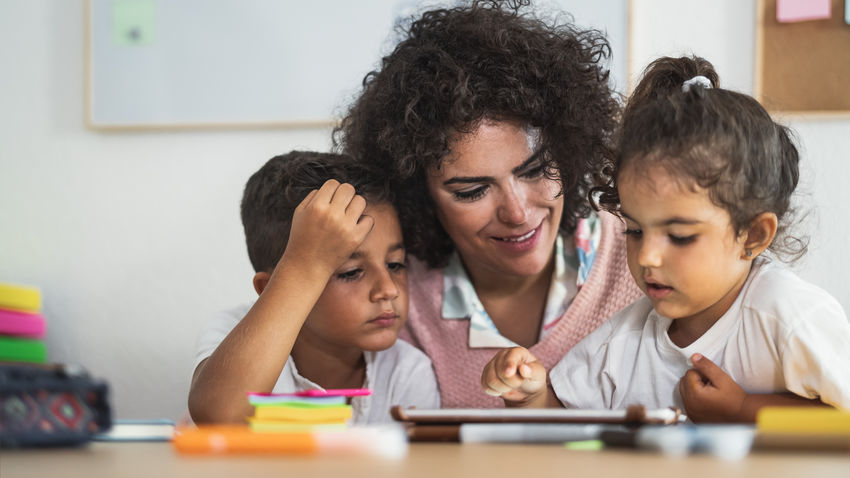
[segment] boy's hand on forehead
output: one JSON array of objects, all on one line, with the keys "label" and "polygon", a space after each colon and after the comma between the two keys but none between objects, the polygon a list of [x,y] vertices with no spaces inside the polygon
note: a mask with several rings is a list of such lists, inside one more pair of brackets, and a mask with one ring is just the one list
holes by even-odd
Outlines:
[{"label": "boy's hand on forehead", "polygon": [[284,255],[309,260],[313,267],[325,266],[329,275],[346,261],[363,241],[371,230],[374,223],[373,217],[363,215],[367,204],[365,199],[357,194],[353,186],[330,178],[320,189],[311,191],[299,205],[294,212],[289,240]]}]

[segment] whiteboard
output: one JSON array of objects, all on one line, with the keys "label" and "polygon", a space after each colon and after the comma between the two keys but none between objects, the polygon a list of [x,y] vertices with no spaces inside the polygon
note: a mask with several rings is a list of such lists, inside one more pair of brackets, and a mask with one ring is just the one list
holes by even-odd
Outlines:
[{"label": "whiteboard", "polygon": [[[135,128],[283,126],[314,126],[334,124],[360,89],[364,75],[379,66],[380,58],[391,51],[398,39],[393,30],[395,20],[422,10],[422,4],[414,0],[318,0],[307,2],[263,0],[87,0],[87,121],[94,129]],[[625,85],[626,72],[627,0],[559,0],[539,5],[570,10],[578,25],[595,27],[607,31],[615,53],[611,67],[616,84]]]}]

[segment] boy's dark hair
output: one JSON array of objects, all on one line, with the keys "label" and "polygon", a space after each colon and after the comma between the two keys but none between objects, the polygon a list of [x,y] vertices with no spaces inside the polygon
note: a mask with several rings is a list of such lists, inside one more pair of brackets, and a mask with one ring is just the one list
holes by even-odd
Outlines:
[{"label": "boy's dark hair", "polygon": [[384,57],[380,68],[365,75],[362,92],[334,133],[334,144],[349,153],[372,163],[393,175],[399,213],[408,251],[432,267],[444,266],[455,246],[437,219],[434,205],[427,188],[426,175],[430,168],[439,168],[457,135],[473,132],[485,120],[512,121],[526,128],[538,128],[549,171],[560,176],[565,205],[560,228],[572,233],[579,218],[591,213],[586,195],[592,184],[592,175],[611,154],[610,141],[618,106],[608,83],[608,72],[602,64],[610,56],[610,47],[601,31],[583,30],[561,20],[544,21],[522,10],[530,4],[527,0],[502,1],[475,1],[466,6],[428,11],[415,20],[399,27],[404,37],[391,54]]},{"label": "boy's dark hair", "polygon": [[[628,165],[635,174],[647,174],[651,166],[658,165],[689,187],[698,186],[707,190],[711,201],[728,212],[736,233],[742,233],[759,214],[769,212],[776,214],[779,224],[776,238],[769,248],[775,255],[789,255],[793,260],[803,255],[806,249],[805,240],[788,236],[787,230],[792,221],[791,199],[799,179],[799,156],[789,129],[774,122],[765,109],[752,97],[718,87],[718,75],[707,60],[695,56],[677,58],[663,57],[651,63],[644,72],[643,77],[625,108],[617,140],[617,152],[614,162],[605,170],[606,184],[591,191],[591,202],[595,196],[596,206],[617,213],[620,201],[617,190],[617,177]],[[704,76],[711,84],[710,88],[695,82],[685,92],[682,84],[696,76]]]},{"label": "boy's dark hair", "polygon": [[241,204],[241,215],[250,260],[256,272],[273,270],[285,251],[290,232],[294,210],[312,190],[320,188],[326,180],[333,179],[353,185],[357,193],[362,196],[370,203],[391,202],[391,196],[385,177],[347,155],[301,151],[294,151],[272,158],[248,179]]}]

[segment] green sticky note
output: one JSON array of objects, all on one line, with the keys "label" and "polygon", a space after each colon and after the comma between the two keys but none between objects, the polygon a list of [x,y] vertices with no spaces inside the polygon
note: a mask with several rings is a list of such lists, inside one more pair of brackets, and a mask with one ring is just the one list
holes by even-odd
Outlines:
[{"label": "green sticky note", "polygon": [[600,440],[584,440],[582,441],[576,441],[566,442],[564,445],[565,448],[571,450],[594,451],[602,450],[604,447],[604,443]]},{"label": "green sticky note", "polygon": [[144,45],[153,44],[155,37],[155,0],[113,0],[113,32],[114,42],[118,45]]}]

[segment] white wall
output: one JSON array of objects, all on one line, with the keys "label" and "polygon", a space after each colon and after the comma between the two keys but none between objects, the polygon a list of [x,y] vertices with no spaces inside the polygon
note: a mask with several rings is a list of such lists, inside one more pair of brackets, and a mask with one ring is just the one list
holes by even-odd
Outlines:
[{"label": "white wall", "polygon": [[216,311],[255,297],[251,284],[253,273],[245,251],[238,208],[242,188],[249,175],[271,156],[294,148],[328,150],[329,130],[291,130],[135,133],[97,133],[84,128],[84,4],[82,0],[1,0],[0,5],[0,64],[3,72],[0,93],[0,281],[36,285],[42,289],[47,327],[48,360],[81,364],[110,383],[115,417],[179,417],[185,408],[195,337],[203,321]]},{"label": "white wall", "polygon": [[[0,64],[3,70],[0,97],[0,281],[37,285],[43,290],[50,361],[81,364],[110,383],[115,417],[179,417],[184,411],[195,337],[203,321],[216,311],[253,297],[251,270],[244,247],[237,207],[245,179],[270,156],[296,148],[328,150],[329,130],[276,130],[184,132],[105,133],[86,130],[83,119],[83,0],[1,0],[0,5]],[[695,15],[692,7],[706,8],[704,2],[673,0],[634,0],[632,24],[635,33],[634,58],[639,69],[651,58],[672,48],[691,49],[713,61],[726,85],[744,91],[752,91],[753,1],[727,0],[711,2],[711,13]],[[850,201],[850,192],[843,182],[850,174],[850,121],[792,121],[801,139],[806,166],[804,182],[821,214],[812,227],[812,250],[802,269],[803,275],[836,295],[847,310],[850,306],[845,266],[850,255],[842,246],[850,223],[842,211]]]}]

